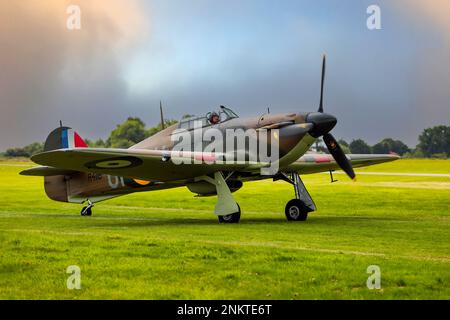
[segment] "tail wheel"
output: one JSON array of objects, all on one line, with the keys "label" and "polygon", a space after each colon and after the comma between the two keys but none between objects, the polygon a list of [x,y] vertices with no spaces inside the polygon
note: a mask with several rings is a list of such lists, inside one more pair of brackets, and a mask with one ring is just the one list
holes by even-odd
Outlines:
[{"label": "tail wheel", "polygon": [[81,211],[81,215],[84,216],[91,216],[92,214],[92,208],[88,206],[85,206]]},{"label": "tail wheel", "polygon": [[239,204],[238,207],[238,212],[233,213],[228,215],[220,216],[218,216],[219,223],[237,223],[240,221],[241,211]]},{"label": "tail wheel", "polygon": [[287,204],[285,208],[285,214],[288,221],[304,221],[306,220],[308,216],[308,212],[311,211],[301,200],[297,199],[291,199]]}]

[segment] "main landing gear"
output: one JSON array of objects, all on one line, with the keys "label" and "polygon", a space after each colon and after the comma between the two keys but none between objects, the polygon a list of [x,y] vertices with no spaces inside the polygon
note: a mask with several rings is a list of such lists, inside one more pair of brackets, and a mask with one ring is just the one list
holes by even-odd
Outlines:
[{"label": "main landing gear", "polygon": [[218,218],[219,223],[237,223],[240,221],[241,211],[239,204],[238,207],[238,211],[234,213],[226,215],[219,215]]},{"label": "main landing gear", "polygon": [[308,213],[316,210],[316,207],[312,199],[298,174],[294,172],[289,174],[282,173],[273,180],[277,180],[281,179],[287,182],[292,184],[294,186],[295,194],[296,198],[289,201],[286,205],[285,210],[285,214],[288,221],[304,221],[308,218]]},{"label": "main landing gear", "polygon": [[88,201],[88,205],[82,208],[81,212],[81,216],[91,216],[92,214],[92,208],[94,205],[88,198],[87,203]]},{"label": "main landing gear", "polygon": [[214,178],[207,176],[203,176],[198,178],[198,180],[202,180],[212,184],[216,187],[217,197],[218,197],[217,202],[215,206],[215,213],[218,217],[219,223],[237,223],[240,221],[241,211],[240,207],[234,199],[228,186],[221,172],[214,172]]}]

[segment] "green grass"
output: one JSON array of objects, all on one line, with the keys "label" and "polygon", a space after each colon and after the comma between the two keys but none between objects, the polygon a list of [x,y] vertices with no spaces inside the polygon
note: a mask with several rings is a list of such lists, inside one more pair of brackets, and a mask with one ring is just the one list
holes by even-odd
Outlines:
[{"label": "green grass", "polygon": [[365,171],[394,172],[415,173],[439,173],[450,174],[450,160],[430,159],[402,159],[401,162],[397,161],[391,162],[386,163],[375,166],[371,166],[357,169],[363,173]]},{"label": "green grass", "polygon": [[[450,179],[437,177],[359,176],[356,184],[339,173],[335,176],[339,181],[330,185],[328,175],[321,174],[305,176],[304,180],[318,207],[318,212],[311,213],[307,222],[289,224],[284,217],[284,204],[294,196],[292,187],[285,183],[268,181],[247,183],[235,196],[244,212],[239,225],[219,225],[212,212],[215,198],[196,198],[184,188],[132,195],[97,204],[92,217],[79,217],[80,206],[54,202],[46,198],[41,178],[19,176],[18,172],[26,168],[27,162],[0,162],[0,299],[7,299],[308,299],[450,299]],[[366,171],[450,173],[450,160],[402,160],[397,162],[370,167]],[[82,290],[66,289],[66,267],[74,264],[81,268]],[[368,265],[378,265],[381,269],[381,290],[369,290],[366,286]]]}]

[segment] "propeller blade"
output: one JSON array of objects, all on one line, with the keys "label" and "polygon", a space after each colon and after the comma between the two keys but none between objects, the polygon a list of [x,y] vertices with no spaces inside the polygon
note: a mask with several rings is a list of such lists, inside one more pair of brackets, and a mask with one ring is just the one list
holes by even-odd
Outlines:
[{"label": "propeller blade", "polygon": [[325,77],[326,61],[326,55],[323,55],[322,73],[321,82],[321,90],[319,107],[318,112],[323,113],[323,100],[324,82]]},{"label": "propeller blade", "polygon": [[331,155],[332,155],[336,162],[339,166],[351,179],[355,180],[356,175],[355,174],[350,161],[349,161],[336,140],[335,139],[330,133],[326,133],[328,134],[323,135],[323,139]]}]

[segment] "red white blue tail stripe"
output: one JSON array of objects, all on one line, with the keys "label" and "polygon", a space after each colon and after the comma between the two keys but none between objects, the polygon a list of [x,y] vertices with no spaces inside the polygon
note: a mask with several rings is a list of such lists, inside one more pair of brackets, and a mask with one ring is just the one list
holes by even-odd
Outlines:
[{"label": "red white blue tail stripe", "polygon": [[73,130],[69,128],[64,128],[61,132],[61,138],[62,148],[83,148],[88,147],[86,143],[78,134],[78,133]]}]

